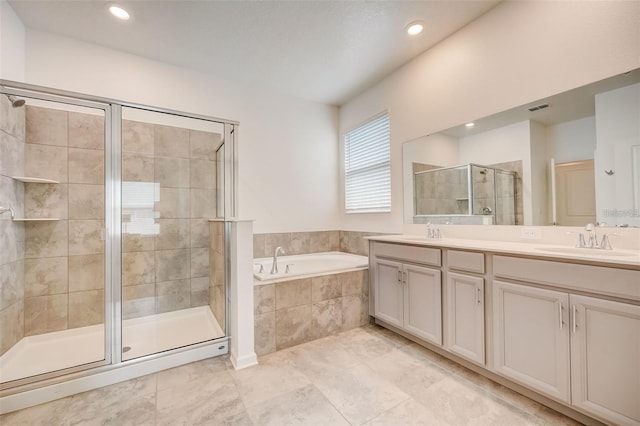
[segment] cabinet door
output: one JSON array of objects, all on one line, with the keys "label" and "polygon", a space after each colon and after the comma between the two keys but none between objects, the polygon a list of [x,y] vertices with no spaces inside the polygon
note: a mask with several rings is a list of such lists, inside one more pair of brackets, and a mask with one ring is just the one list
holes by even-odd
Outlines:
[{"label": "cabinet door", "polygon": [[447,335],[446,348],[450,351],[477,363],[484,365],[484,282],[483,278],[454,273],[447,273]]},{"label": "cabinet door", "polygon": [[396,262],[376,259],[374,266],[373,276],[374,280],[374,313],[376,317],[388,323],[399,327],[403,327],[403,286],[401,278],[402,274],[402,265]]},{"label": "cabinet door", "polygon": [[571,295],[572,336],[571,340],[572,404],[616,424],[625,425],[640,425],[640,306],[580,296]]},{"label": "cabinet door", "polygon": [[566,322],[569,294],[548,290],[496,281],[493,284],[493,359],[495,372],[563,401],[569,402],[569,328]]},{"label": "cabinet door", "polygon": [[404,265],[403,275],[404,289],[404,328],[409,332],[430,342],[440,345],[442,344],[442,317],[441,274],[440,270],[416,266]]}]

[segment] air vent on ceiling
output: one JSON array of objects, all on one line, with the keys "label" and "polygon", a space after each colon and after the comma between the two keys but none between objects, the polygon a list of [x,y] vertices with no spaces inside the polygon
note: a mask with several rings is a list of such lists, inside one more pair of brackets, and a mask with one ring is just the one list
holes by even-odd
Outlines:
[{"label": "air vent on ceiling", "polygon": [[532,112],[547,108],[549,107],[549,104],[543,104],[539,105],[528,108],[529,111]]}]

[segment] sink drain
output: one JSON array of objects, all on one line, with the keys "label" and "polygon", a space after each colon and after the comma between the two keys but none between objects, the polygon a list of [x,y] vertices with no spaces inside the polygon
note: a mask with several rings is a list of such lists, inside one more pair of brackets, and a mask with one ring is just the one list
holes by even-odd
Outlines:
[{"label": "sink drain", "polygon": [[131,347],[129,346],[125,346],[122,351],[123,353],[127,352],[131,350]]}]

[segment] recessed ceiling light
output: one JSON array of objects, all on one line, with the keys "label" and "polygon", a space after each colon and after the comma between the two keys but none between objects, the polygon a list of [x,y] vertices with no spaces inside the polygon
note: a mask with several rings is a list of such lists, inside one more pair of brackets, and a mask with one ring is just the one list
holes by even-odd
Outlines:
[{"label": "recessed ceiling light", "polygon": [[474,126],[476,124],[473,122],[469,122],[471,123],[467,123],[464,125],[468,128],[470,128]]},{"label": "recessed ceiling light", "polygon": [[415,21],[410,23],[407,27],[407,33],[410,35],[416,35],[422,32],[424,28],[424,24],[419,21]]},{"label": "recessed ceiling light", "polygon": [[129,13],[124,9],[120,7],[116,6],[110,6],[109,10],[111,14],[119,19],[124,20],[128,20],[130,17]]}]

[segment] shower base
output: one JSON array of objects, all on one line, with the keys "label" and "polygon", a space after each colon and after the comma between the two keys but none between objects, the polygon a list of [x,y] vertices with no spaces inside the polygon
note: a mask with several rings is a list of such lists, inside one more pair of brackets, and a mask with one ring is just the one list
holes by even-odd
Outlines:
[{"label": "shower base", "polygon": [[[0,382],[5,382],[103,360],[105,356],[104,325],[90,326],[25,337],[16,344],[0,358]],[[224,333],[207,305],[188,309],[124,320],[122,328],[123,348],[131,348],[123,353],[122,360],[128,360],[151,354],[223,337]]]}]

